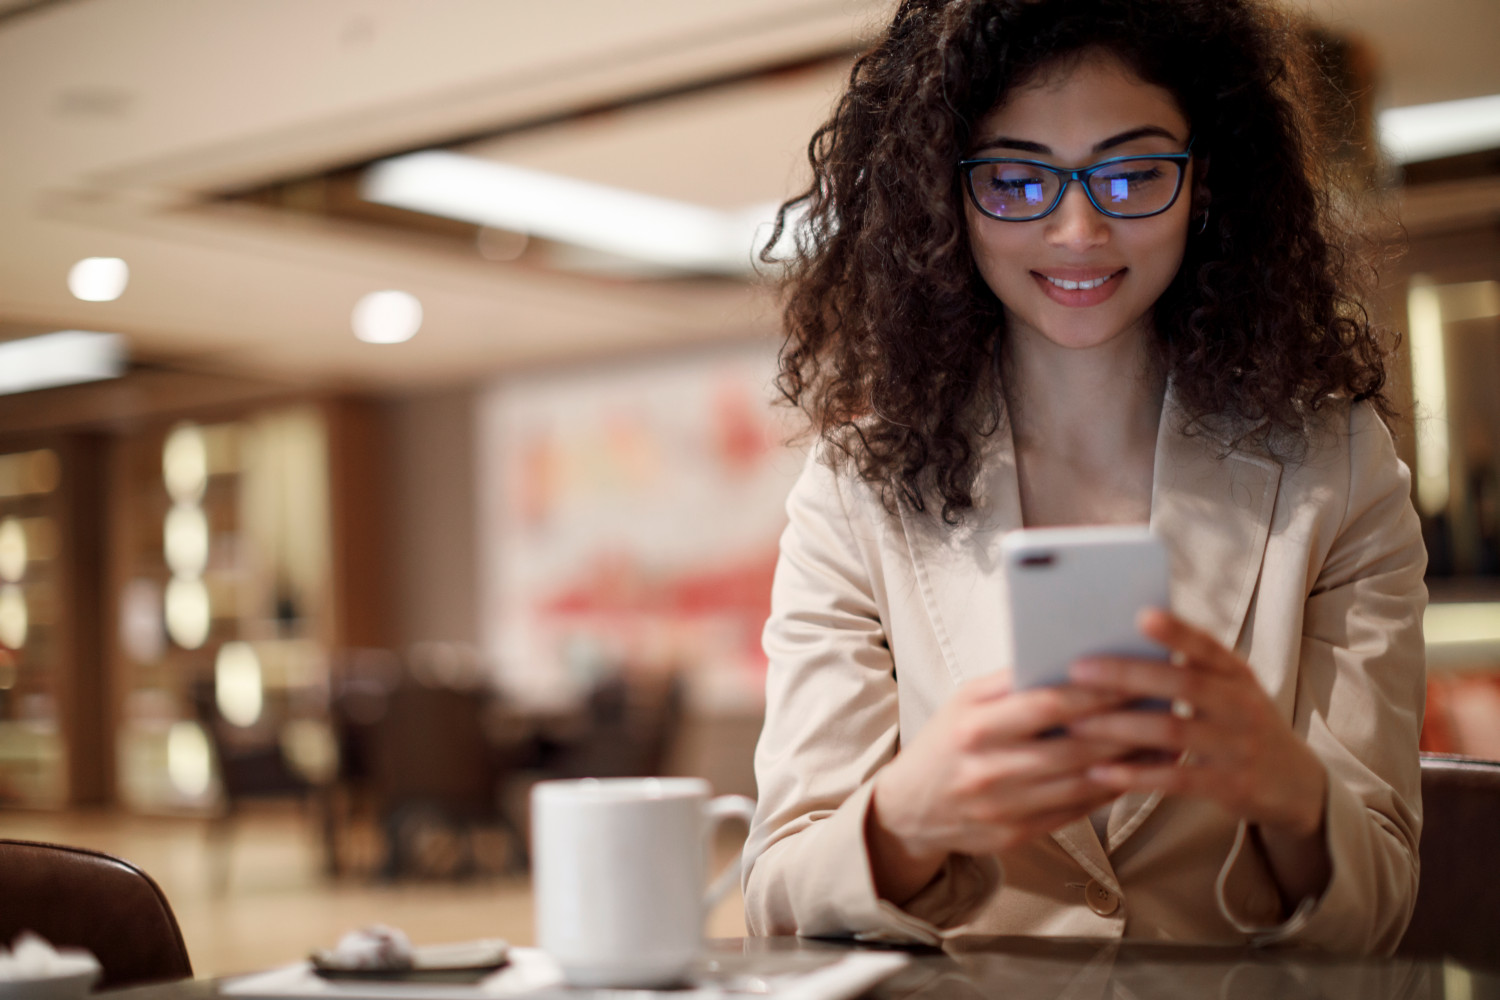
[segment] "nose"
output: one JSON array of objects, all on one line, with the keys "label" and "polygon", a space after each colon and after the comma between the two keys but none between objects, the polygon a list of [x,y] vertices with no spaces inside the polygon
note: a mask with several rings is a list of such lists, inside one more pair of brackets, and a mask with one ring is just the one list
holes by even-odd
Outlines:
[{"label": "nose", "polygon": [[1087,250],[1104,244],[1110,238],[1109,220],[1096,209],[1090,201],[1081,183],[1075,182],[1068,185],[1058,206],[1046,219],[1047,224],[1046,237],[1051,244],[1073,250]]}]

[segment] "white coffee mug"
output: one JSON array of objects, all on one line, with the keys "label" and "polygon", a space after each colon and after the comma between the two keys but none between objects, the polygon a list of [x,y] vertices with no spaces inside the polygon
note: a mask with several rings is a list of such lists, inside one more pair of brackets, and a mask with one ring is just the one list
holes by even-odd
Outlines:
[{"label": "white coffee mug", "polygon": [[742,796],[711,797],[709,782],[695,778],[615,778],[540,782],[532,790],[532,850],[537,944],[558,962],[568,983],[586,987],[648,988],[675,985],[686,980],[701,953],[706,913],[733,887],[740,871],[737,858],[705,893],[709,848],[719,822],[735,816],[749,822],[755,802]]}]

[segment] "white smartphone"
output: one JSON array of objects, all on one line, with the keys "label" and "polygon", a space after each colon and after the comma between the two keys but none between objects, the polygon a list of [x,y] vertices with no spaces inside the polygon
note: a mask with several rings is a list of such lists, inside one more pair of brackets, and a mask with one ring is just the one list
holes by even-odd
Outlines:
[{"label": "white smartphone", "polygon": [[1066,683],[1069,665],[1082,657],[1101,654],[1166,659],[1167,650],[1138,633],[1136,618],[1143,609],[1169,607],[1169,573],[1164,543],[1143,526],[1085,526],[1015,530],[1002,538],[1003,573],[1009,590],[1012,646],[1010,651],[1016,690]]}]

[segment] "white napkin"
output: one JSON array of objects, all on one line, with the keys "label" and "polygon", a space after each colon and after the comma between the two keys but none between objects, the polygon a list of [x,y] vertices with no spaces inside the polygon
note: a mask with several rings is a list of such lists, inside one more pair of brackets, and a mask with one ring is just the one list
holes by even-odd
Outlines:
[{"label": "white napkin", "polygon": [[93,954],[85,950],[72,948],[54,949],[46,940],[27,930],[18,936],[11,951],[0,945],[0,981],[13,981],[45,979],[99,972],[100,966]]}]

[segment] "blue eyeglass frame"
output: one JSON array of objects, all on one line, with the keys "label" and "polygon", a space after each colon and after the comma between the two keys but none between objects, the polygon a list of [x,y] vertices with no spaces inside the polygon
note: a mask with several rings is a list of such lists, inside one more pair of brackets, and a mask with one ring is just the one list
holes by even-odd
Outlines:
[{"label": "blue eyeglass frame", "polygon": [[[1106,217],[1121,219],[1149,218],[1169,210],[1179,197],[1186,177],[1186,168],[1191,156],[1194,137],[1190,138],[1185,148],[1181,153],[1143,154],[1114,157],[1077,169],[1062,168],[1043,162],[1024,158],[988,157],[964,159],[959,162],[965,188],[972,203],[985,217],[1005,222],[1029,222],[1043,218],[1055,211],[1061,203],[1069,185],[1076,180],[1095,209]],[[1096,199],[1089,182],[1093,174],[1106,167],[1135,160],[1166,160],[1178,164],[1177,184],[1171,197],[1160,209],[1142,214],[1123,214],[1105,208]],[[996,163],[1026,165],[1046,170],[1061,178],[1062,183],[1052,204],[1039,214],[1017,218],[995,215],[984,208],[973,186],[973,167]]]}]

